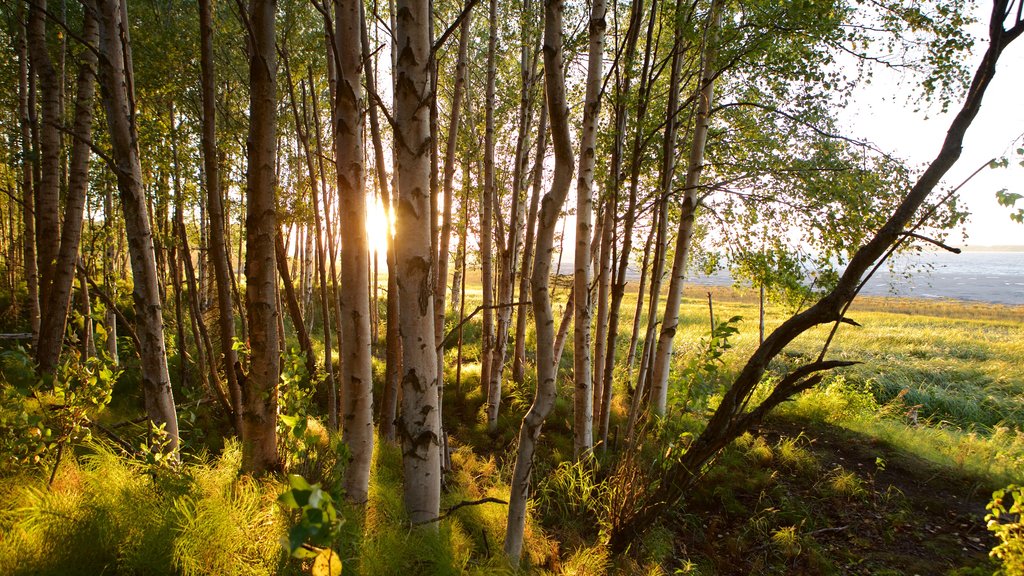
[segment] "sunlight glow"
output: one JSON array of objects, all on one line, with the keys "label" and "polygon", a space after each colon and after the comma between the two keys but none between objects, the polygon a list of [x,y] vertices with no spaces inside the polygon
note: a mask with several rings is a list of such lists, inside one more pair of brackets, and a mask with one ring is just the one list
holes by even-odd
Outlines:
[{"label": "sunlight glow", "polygon": [[369,247],[371,254],[380,254],[382,262],[388,245],[389,238],[393,237],[395,220],[393,211],[388,215],[379,197],[375,197],[367,203],[366,228]]}]

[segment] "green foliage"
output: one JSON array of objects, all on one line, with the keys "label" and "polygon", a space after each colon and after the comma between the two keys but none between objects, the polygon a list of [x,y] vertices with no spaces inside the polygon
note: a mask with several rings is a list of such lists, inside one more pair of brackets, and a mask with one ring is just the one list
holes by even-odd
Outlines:
[{"label": "green foliage", "polygon": [[[1010,208],[1014,208],[1017,201],[1023,199],[1024,195],[1016,193],[1011,193],[1004,189],[996,192],[997,201],[1002,206]],[[1018,223],[1024,223],[1024,208],[1018,208],[1015,212],[1011,212],[1010,219]]]},{"label": "green foliage", "polygon": [[740,332],[736,325],[742,320],[742,316],[733,316],[727,320],[716,324],[710,338],[701,338],[697,354],[690,358],[682,372],[682,380],[688,383],[686,396],[682,403],[682,410],[687,410],[691,401],[697,398],[706,398],[716,391],[721,384],[720,372],[724,365],[724,354],[733,347],[729,340]]},{"label": "green foliage", "polygon": [[987,506],[989,513],[985,518],[988,529],[1000,541],[989,554],[993,557],[1002,561],[1002,569],[1000,573],[1006,576],[1024,576],[1024,486],[1014,484],[994,492],[991,501]]},{"label": "green foliage", "polygon": [[0,470],[9,470],[24,466],[46,465],[50,457],[67,445],[88,441],[91,437],[91,425],[96,416],[110,403],[113,386],[121,373],[100,357],[91,357],[82,362],[76,351],[69,355],[58,367],[53,375],[37,376],[32,361],[23,348],[17,348],[0,354],[3,380],[0,384]]},{"label": "green foliage", "polygon": [[343,519],[339,518],[335,509],[332,497],[317,484],[311,485],[299,475],[293,474],[288,477],[289,488],[279,496],[278,501],[287,509],[296,512],[297,518],[290,529],[286,538],[282,538],[282,544],[294,558],[314,558],[314,573],[320,575],[337,576],[342,571],[340,558],[331,546],[340,531]]}]

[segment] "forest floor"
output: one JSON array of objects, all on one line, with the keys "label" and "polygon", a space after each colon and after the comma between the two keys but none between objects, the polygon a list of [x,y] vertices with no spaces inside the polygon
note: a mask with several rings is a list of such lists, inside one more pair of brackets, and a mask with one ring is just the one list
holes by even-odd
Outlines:
[{"label": "forest floor", "polygon": [[987,555],[996,542],[986,530],[984,518],[991,491],[990,480],[978,479],[935,465],[879,439],[835,425],[782,416],[773,418],[739,444],[739,449],[726,454],[688,506],[687,513],[677,519],[673,556],[688,559],[675,567],[683,574],[816,574],[889,575],[992,574],[998,566]]}]

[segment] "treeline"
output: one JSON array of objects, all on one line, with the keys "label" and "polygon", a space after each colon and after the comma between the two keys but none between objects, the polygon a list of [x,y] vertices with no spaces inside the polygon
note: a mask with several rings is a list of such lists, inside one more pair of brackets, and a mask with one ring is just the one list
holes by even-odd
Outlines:
[{"label": "treeline", "polygon": [[[278,403],[282,353],[293,337],[319,390],[322,414],[347,445],[346,498],[365,503],[375,437],[402,445],[406,510],[411,524],[435,528],[448,452],[441,398],[446,354],[469,319],[481,321],[481,378],[489,430],[497,427],[506,378],[536,384],[536,397],[522,422],[513,474],[505,552],[520,557],[536,442],[558,392],[558,366],[571,327],[574,457],[608,447],[613,394],[628,395],[619,467],[632,467],[649,419],[666,415],[679,310],[687,269],[730,265],[738,276],[799,311],[765,337],[728,389],[703,433],[659,469],[619,492],[630,502],[611,523],[610,544],[617,551],[664,509],[679,500],[712,457],[782,401],[818,383],[823,372],[852,363],[828,357],[828,346],[865,278],[894,251],[940,238],[963,219],[954,193],[932,194],[958,154],[1002,52],[1024,29],[1019,2],[993,1],[984,56],[972,76],[962,63],[972,45],[964,3],[755,1],[507,2],[263,0],[185,3],[141,0],[15,1],[2,6],[7,57],[0,67],[0,126],[7,144],[0,167],[0,251],[6,327],[24,332],[40,374],[53,374],[63,358],[136,355],[152,440],[172,455],[180,448],[174,390],[193,377],[242,441],[244,469],[256,473],[280,470]],[[901,69],[921,81],[920,98],[961,107],[932,165],[917,171],[837,129],[836,112],[876,65]],[[770,362],[796,337],[823,323],[835,326],[816,359],[771,375]],[[553,268],[568,258],[572,236],[573,279],[561,319],[552,310]],[[468,268],[481,271],[482,306],[466,311],[466,281]],[[384,355],[383,396],[373,399],[374,346]],[[624,309],[631,271],[639,274],[634,310]],[[174,354],[182,384],[172,383],[168,360]],[[527,346],[531,316],[536,347]]]}]

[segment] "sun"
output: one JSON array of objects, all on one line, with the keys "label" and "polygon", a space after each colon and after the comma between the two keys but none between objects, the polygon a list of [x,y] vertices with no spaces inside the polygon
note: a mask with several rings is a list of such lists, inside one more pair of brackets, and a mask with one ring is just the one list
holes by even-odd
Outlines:
[{"label": "sun", "polygon": [[367,238],[371,253],[383,256],[387,250],[389,239],[394,230],[394,217],[393,212],[389,215],[385,210],[380,198],[374,196],[371,201],[367,202],[366,226]]}]

